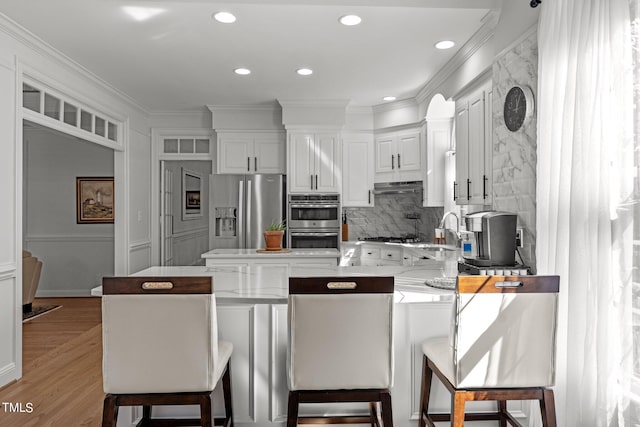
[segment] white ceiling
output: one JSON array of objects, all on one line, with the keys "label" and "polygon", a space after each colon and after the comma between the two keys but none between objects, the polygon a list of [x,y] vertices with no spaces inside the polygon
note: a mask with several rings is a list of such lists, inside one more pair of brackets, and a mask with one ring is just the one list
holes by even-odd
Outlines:
[{"label": "white ceiling", "polygon": [[[238,0],[226,3],[201,0],[5,0],[0,3],[1,12],[151,111],[176,111],[201,109],[206,105],[225,105],[269,103],[277,99],[351,99],[351,105],[366,106],[381,104],[383,96],[392,95],[400,99],[413,97],[481,26],[483,17],[492,9],[499,8],[503,0]],[[126,7],[155,9],[160,12],[144,21],[137,21],[125,11]],[[212,19],[212,14],[222,10],[231,11],[238,18],[235,24],[220,24]],[[364,21],[356,27],[345,27],[336,20],[344,14],[359,14]],[[449,38],[457,43],[453,49],[441,51],[434,48],[434,42]],[[298,76],[294,71],[301,67],[313,68],[314,75],[306,77]],[[253,71],[250,76],[238,76],[232,72],[236,67],[247,67]]]}]

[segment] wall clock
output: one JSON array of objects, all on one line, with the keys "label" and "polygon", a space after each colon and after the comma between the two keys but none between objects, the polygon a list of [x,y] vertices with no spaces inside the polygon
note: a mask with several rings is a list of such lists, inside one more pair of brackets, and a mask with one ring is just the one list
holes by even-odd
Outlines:
[{"label": "wall clock", "polygon": [[526,121],[533,115],[534,107],[534,98],[531,89],[527,86],[519,86],[515,85],[509,90],[505,98],[503,115],[506,127],[511,131],[514,132],[521,128]]}]

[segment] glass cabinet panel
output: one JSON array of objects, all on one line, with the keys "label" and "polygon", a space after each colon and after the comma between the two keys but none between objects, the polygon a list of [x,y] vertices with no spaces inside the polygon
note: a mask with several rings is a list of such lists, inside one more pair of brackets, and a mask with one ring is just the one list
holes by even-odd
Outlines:
[{"label": "glass cabinet panel", "polygon": [[209,153],[209,140],[207,139],[196,139],[195,144],[196,142],[196,148],[195,152],[198,153]]},{"label": "glass cabinet panel", "polygon": [[104,119],[100,117],[96,116],[95,117],[95,128],[94,133],[101,136],[105,136],[106,128],[106,123]]},{"label": "glass cabinet panel", "polygon": [[178,140],[176,139],[164,139],[164,153],[178,153]]},{"label": "glass cabinet panel", "polygon": [[64,104],[64,114],[63,121],[68,124],[73,126],[77,126],[77,116],[78,108],[75,106],[66,102]]},{"label": "glass cabinet panel", "polygon": [[108,123],[108,134],[107,136],[109,140],[116,141],[117,139],[117,125],[113,123],[109,122]]},{"label": "glass cabinet panel", "polygon": [[180,153],[194,153],[194,140],[192,139],[180,139],[180,144],[179,149]]},{"label": "glass cabinet panel", "polygon": [[61,100],[47,93],[45,93],[45,97],[44,114],[49,117],[53,118],[60,121],[60,116],[61,106],[60,108]]},{"label": "glass cabinet panel", "polygon": [[40,109],[41,91],[33,87],[23,83],[23,107],[31,110],[37,112],[41,112]]}]

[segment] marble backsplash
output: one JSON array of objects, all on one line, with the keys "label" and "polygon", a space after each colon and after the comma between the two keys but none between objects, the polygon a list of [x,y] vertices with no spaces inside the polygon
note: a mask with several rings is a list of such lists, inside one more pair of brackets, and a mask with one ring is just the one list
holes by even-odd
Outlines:
[{"label": "marble backsplash", "polygon": [[[356,240],[367,237],[387,236],[402,237],[409,235],[417,235],[423,240],[432,241],[434,232],[443,214],[443,208],[423,208],[421,194],[416,194],[397,194],[375,195],[375,207],[357,208],[344,208],[342,212],[346,212],[349,229],[349,240]],[[417,219],[407,218],[407,216],[413,216],[417,216]]]}]

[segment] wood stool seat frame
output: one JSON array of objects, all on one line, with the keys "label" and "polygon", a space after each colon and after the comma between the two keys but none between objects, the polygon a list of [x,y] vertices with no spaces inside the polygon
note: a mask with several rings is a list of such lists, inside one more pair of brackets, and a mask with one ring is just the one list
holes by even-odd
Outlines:
[{"label": "wood stool seat frame", "polygon": [[[373,427],[393,427],[391,392],[388,387],[363,389],[309,390],[289,390],[288,405],[287,427],[294,427],[299,424],[369,424]],[[366,293],[379,293],[394,294],[394,277],[384,277],[362,276],[360,277],[323,277],[289,278],[289,294],[343,294]],[[299,404],[314,403],[352,403],[354,402],[369,403],[369,416],[362,415],[346,416],[299,416]]]},{"label": "wood stool seat frame", "polygon": [[[453,427],[463,427],[465,421],[479,421],[498,420],[500,427],[512,426],[523,427],[507,409],[507,400],[535,400],[539,401],[543,427],[556,427],[555,403],[553,390],[547,386],[521,387],[456,387],[437,365],[425,354],[423,358],[423,368],[421,388],[419,427],[435,427],[435,422],[450,421]],[[553,293],[557,294],[559,290],[559,276],[458,276],[457,293]],[[429,405],[431,394],[432,379],[434,373],[441,382],[451,394],[451,413],[429,413]],[[497,408],[496,412],[475,412],[465,413],[465,404],[469,401],[497,401]],[[555,330],[549,338],[555,343]]]},{"label": "wood stool seat frame", "polygon": [[[215,425],[227,427],[233,427],[233,420],[230,358],[228,358],[223,369],[216,374],[222,387],[225,411],[225,417],[213,418],[212,390],[185,392],[133,393],[123,393],[107,392],[104,399],[102,427],[116,427],[119,409],[122,406],[142,406],[143,410],[142,420],[136,425],[140,427],[165,426],[190,426],[199,425],[205,427],[211,427]],[[104,277],[103,282],[103,295],[146,295],[161,294],[184,295],[202,294],[209,295],[213,293],[212,277],[131,277]],[[200,409],[200,418],[152,418],[152,407],[157,405],[198,405]],[[212,308],[215,317],[215,300]]]}]

